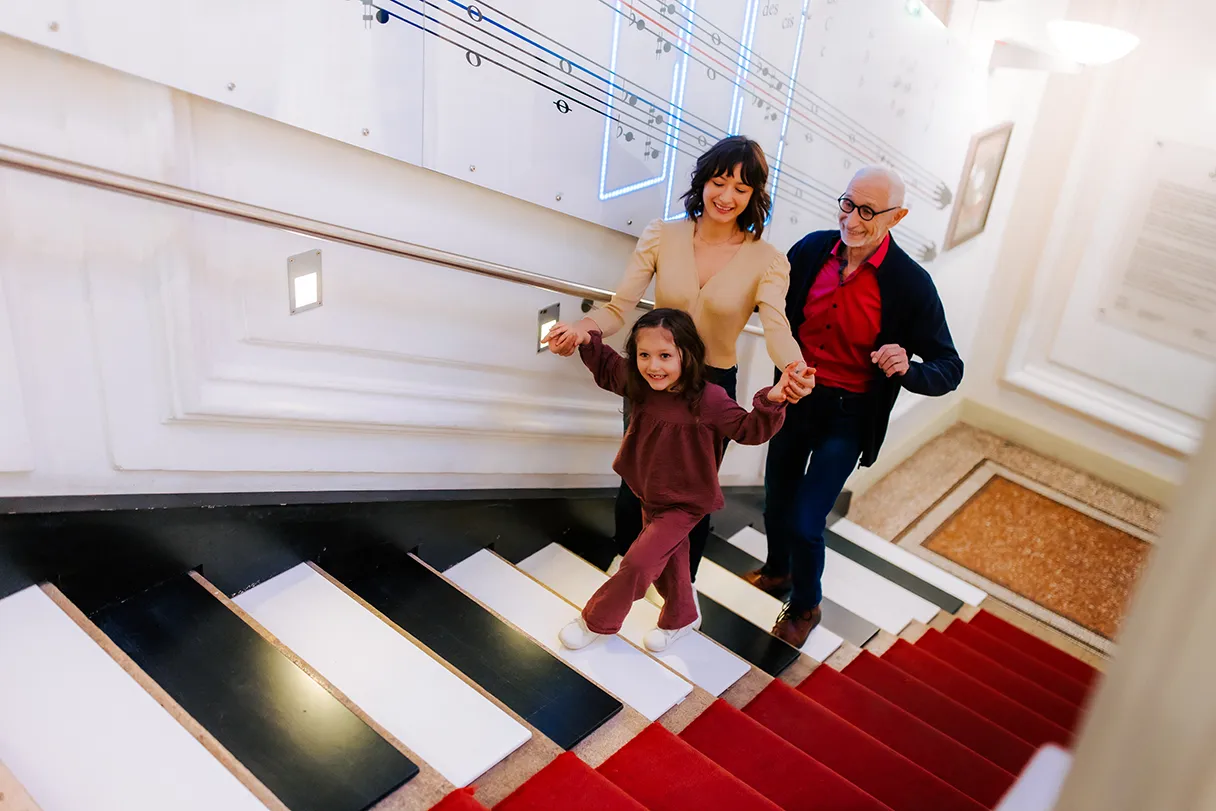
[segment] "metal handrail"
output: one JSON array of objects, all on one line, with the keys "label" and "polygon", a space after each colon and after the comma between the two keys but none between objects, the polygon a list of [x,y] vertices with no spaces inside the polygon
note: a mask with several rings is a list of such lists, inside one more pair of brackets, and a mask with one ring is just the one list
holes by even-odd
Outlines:
[{"label": "metal handrail", "polygon": [[[162,183],[5,145],[0,145],[0,166],[188,209],[247,222],[404,258],[412,259],[479,275],[599,302],[607,302],[613,297],[612,291],[396,239]],[[763,336],[762,328],[749,324],[743,331]],[[642,299],[637,306],[642,309],[652,309],[655,303]]]}]

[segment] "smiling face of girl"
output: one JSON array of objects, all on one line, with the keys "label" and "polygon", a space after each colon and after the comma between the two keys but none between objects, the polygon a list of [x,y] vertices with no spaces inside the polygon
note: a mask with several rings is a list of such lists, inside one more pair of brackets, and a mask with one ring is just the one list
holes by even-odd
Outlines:
[{"label": "smiling face of girl", "polygon": [[639,373],[654,391],[668,391],[678,384],[682,368],[680,351],[671,332],[663,327],[652,327],[639,330],[636,337],[636,360]]}]

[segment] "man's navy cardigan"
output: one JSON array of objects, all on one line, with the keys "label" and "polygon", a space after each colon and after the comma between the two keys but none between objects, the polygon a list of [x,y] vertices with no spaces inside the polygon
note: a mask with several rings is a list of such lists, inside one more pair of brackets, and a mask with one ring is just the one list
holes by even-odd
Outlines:
[{"label": "man's navy cardigan", "polygon": [[[887,378],[875,364],[870,413],[864,428],[860,466],[869,466],[874,462],[885,437],[890,415],[901,386],[916,394],[941,397],[957,388],[963,376],[963,363],[953,344],[938,293],[929,274],[900,248],[892,237],[887,254],[876,275],[881,297],[882,312],[876,348],[895,343],[906,350],[911,364],[904,375]],[[813,282],[840,236],[838,230],[811,232],[787,252],[791,269],[786,312],[795,338],[805,318],[804,311]],[[910,361],[914,354],[920,362]]]}]

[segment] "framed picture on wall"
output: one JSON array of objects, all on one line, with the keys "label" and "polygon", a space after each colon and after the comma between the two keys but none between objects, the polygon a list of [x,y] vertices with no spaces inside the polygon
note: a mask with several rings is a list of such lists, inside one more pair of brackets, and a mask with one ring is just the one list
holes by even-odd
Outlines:
[{"label": "framed picture on wall", "polygon": [[944,241],[944,249],[949,250],[977,236],[984,231],[995,191],[1013,128],[1013,122],[1005,122],[972,136],[960,184]]}]

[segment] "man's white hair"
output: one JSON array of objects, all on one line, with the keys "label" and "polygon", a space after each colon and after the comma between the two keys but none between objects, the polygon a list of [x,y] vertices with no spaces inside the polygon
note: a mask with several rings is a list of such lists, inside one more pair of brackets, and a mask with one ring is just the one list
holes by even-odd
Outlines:
[{"label": "man's white hair", "polygon": [[888,199],[887,206],[894,206],[903,207],[906,193],[905,184],[900,174],[888,167],[880,165],[870,165],[862,168],[855,174],[854,180],[873,178],[882,180],[888,188]]}]

